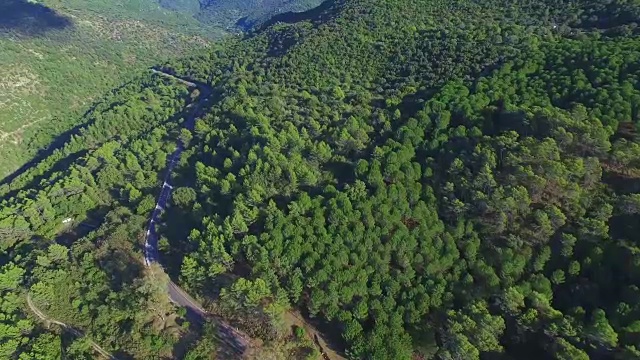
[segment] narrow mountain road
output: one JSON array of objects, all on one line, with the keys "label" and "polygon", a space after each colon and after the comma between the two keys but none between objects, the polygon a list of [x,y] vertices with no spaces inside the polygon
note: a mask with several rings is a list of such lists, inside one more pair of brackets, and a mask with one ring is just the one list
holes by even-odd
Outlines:
[{"label": "narrow mountain road", "polygon": [[[31,298],[31,294],[27,294],[27,303],[29,307],[35,315],[46,323],[51,324],[55,324],[72,333],[78,337],[86,337],[84,333],[64,323],[50,318],[45,315],[41,310],[36,307]],[[95,351],[99,353],[104,357],[111,360],[118,360],[117,358],[105,350],[92,340],[87,338],[87,339]]]},{"label": "narrow mountain road", "polygon": [[[209,319],[215,323],[219,331],[219,339],[232,348],[237,356],[241,356],[250,346],[249,337],[225,322],[220,318],[210,314],[174,282],[170,282],[168,288],[168,295],[172,302],[187,309],[188,313],[199,322]],[[171,197],[173,187],[170,183],[172,172],[185,148],[185,144],[178,140],[177,148],[169,158],[163,183],[155,208],[152,213],[149,222],[148,229],[146,233],[144,250],[145,264],[149,266],[154,263],[161,264],[158,247],[158,235],[155,229],[160,217]],[[203,84],[198,84],[152,68],[152,72],[161,76],[170,78],[180,83],[199,90],[199,98],[196,106],[185,120],[184,127],[193,131],[195,120],[199,115],[201,105],[211,94],[211,89]],[[224,359],[229,359],[228,353]]]},{"label": "narrow mountain road", "polygon": [[[175,283],[169,282],[168,291],[171,301],[187,309],[192,316],[198,318],[200,322],[205,319],[211,319],[217,325],[219,332],[219,339],[229,346],[238,355],[244,354],[250,347],[249,337],[228,324],[221,318],[208,313],[191,297]],[[169,159],[161,191],[156,206],[151,215],[145,241],[145,262],[148,267],[153,263],[159,263],[158,238],[156,231],[155,224],[159,221],[159,217],[170,199],[173,187],[170,183],[171,174],[185,147],[182,142],[178,140],[178,146]],[[193,82],[156,69],[151,69],[154,74],[172,79],[191,88],[197,88],[200,92],[199,99],[195,109],[185,121],[184,127],[192,131],[195,124],[195,119],[199,116],[200,106],[212,93],[212,89],[204,84],[197,84]],[[324,359],[333,360],[344,360],[345,358],[332,349],[322,335],[310,324],[293,312],[289,312],[289,316],[292,316],[312,334],[312,340]],[[225,354],[224,360],[234,357],[229,354]]]}]

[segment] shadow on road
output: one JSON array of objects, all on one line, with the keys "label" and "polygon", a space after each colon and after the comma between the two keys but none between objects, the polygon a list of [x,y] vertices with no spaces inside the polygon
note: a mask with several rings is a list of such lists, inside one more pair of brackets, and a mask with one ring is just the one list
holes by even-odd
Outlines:
[{"label": "shadow on road", "polygon": [[31,37],[41,35],[49,31],[64,29],[73,26],[72,21],[68,18],[41,4],[31,2],[24,0],[2,0],[0,3],[0,33],[5,32],[12,32]]}]

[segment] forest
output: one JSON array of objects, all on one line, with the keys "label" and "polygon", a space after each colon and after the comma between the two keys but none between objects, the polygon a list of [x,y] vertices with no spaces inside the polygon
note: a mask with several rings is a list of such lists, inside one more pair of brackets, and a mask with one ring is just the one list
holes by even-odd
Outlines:
[{"label": "forest", "polygon": [[222,33],[210,31],[194,19],[161,9],[153,0],[111,0],[107,1],[85,0],[44,0],[40,1],[4,0],[0,3],[0,65],[3,71],[0,81],[0,178],[4,178],[17,171],[36,156],[42,157],[50,145],[60,146],[65,142],[60,136],[81,125],[85,112],[109,92],[134,78],[137,73],[165,59],[186,55],[195,48],[202,48]]},{"label": "forest", "polygon": [[266,22],[275,15],[291,12],[303,12],[314,8],[322,3],[323,0],[223,0],[157,0],[162,7],[176,11],[180,13],[188,14],[199,21],[203,24],[209,25],[232,31],[249,31],[258,26]]},{"label": "forest", "polygon": [[[198,323],[166,296],[169,280],[179,285],[212,313],[253,338],[245,359],[507,359],[639,359],[640,349],[640,0],[485,0],[328,0],[316,9],[291,18],[279,17],[243,37],[225,39],[182,58],[156,64],[159,70],[210,88],[204,93],[156,73],[138,73],[128,83],[109,92],[81,117],[81,125],[50,153],[0,185],[0,359],[90,359],[99,356],[92,342],[119,359],[230,359],[214,322]],[[147,226],[165,177],[165,168],[177,143],[186,146],[168,179],[175,190],[158,226],[162,268],[144,266],[143,255]],[[43,324],[31,306],[78,331]],[[183,126],[197,104],[204,109],[190,131]]]},{"label": "forest", "polygon": [[81,124],[84,113],[111,90],[135,78],[137,73],[164,61],[181,57],[197,51],[224,37],[250,30],[276,13],[306,10],[320,3],[320,0],[296,0],[250,3],[226,0],[210,2],[195,0],[5,0],[0,3],[0,65],[4,71],[0,84],[0,179],[15,172],[52,144],[59,146],[65,142],[59,137]]}]

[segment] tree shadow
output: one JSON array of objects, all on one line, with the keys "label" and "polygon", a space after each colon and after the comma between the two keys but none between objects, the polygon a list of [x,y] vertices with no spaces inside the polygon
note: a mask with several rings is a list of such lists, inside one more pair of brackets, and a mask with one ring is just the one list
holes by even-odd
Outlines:
[{"label": "tree shadow", "polygon": [[180,269],[185,255],[197,250],[188,240],[191,229],[195,228],[200,224],[191,221],[190,213],[190,209],[184,209],[178,206],[167,206],[162,216],[162,222],[157,230],[161,234],[165,236],[169,243],[168,248],[160,250],[162,262],[166,272],[174,279],[178,278],[180,273]]},{"label": "tree shadow", "polygon": [[197,341],[199,337],[198,335],[201,330],[201,326],[198,324],[190,323],[192,328],[194,327],[196,328],[182,336],[180,338],[175,344],[173,348],[172,355],[172,359],[184,359],[190,348],[192,348]]},{"label": "tree shadow", "polygon": [[[86,132],[94,126],[104,126],[97,131],[110,131],[103,128],[110,126],[99,123],[92,115],[96,110],[99,114],[108,112],[124,103],[117,99],[123,95],[119,91],[125,91],[129,85],[134,85],[135,80],[131,80],[107,92],[103,96],[107,99],[95,103],[80,117],[80,123],[69,129],[54,136],[52,141],[35,154],[32,159],[4,178],[0,178],[0,200],[7,199],[15,196],[21,189],[37,186],[42,180],[46,179],[54,173],[70,167],[74,162],[89,153],[89,149],[94,149],[105,142],[114,139],[114,137],[95,139],[93,145],[89,146],[84,138]],[[69,153],[65,153],[65,146],[71,143],[74,138],[85,143],[85,148]],[[182,110],[179,110],[167,120],[160,124],[166,124],[175,123],[184,116]],[[139,92],[150,86],[145,82],[138,84]],[[46,164],[50,157],[60,155],[50,166]],[[56,132],[47,127],[39,130],[47,133],[47,131]],[[32,176],[31,180],[20,179],[24,176]],[[163,181],[164,177],[159,175],[158,180]],[[140,133],[148,132],[148,130],[140,130]],[[42,170],[37,169],[42,165]]]},{"label": "tree shadow", "polygon": [[118,350],[113,353],[113,357],[117,359],[124,360],[135,360],[135,357],[129,353],[123,350]]},{"label": "tree shadow", "polygon": [[[117,95],[119,91],[134,83],[129,81],[103,94],[100,98],[107,98],[107,100],[98,101],[92,104],[90,108],[80,115],[77,115],[80,123],[60,133],[55,127],[43,127],[37,131],[47,133],[57,133],[47,145],[43,146],[31,159],[13,172],[0,180],[0,187],[7,185],[11,185],[13,181],[54,154],[56,150],[62,150],[65,144],[69,143],[74,136],[80,136],[83,129],[86,130],[96,122],[89,118],[99,106],[103,106],[106,101],[112,101],[106,109],[99,110],[105,112],[110,110],[121,104],[115,101],[109,100],[109,96]],[[53,172],[58,170],[49,169],[46,174],[40,175],[26,185],[21,185],[4,195],[0,195],[0,199],[10,198],[16,195],[20,188],[30,186],[49,176]],[[80,157],[86,155],[88,149],[83,149],[81,154],[74,153],[67,156],[68,158],[64,164],[55,164],[61,168],[68,166]],[[53,119],[61,121],[58,117]],[[84,121],[86,119],[90,120]]]},{"label": "tree shadow", "polygon": [[[260,33],[265,29],[278,23],[286,23],[290,24],[305,21],[311,21],[317,24],[323,23],[337,16],[340,5],[334,1],[322,1],[319,5],[308,10],[300,12],[293,11],[289,11],[277,14],[271,17],[266,21],[258,26],[255,33]],[[244,27],[246,31],[258,24],[251,21],[250,17],[245,17],[237,21],[236,26],[240,26]]]},{"label": "tree shadow", "polygon": [[53,30],[61,30],[72,26],[73,24],[70,19],[41,4],[30,2],[26,0],[4,0],[0,2],[0,33],[7,32],[12,32],[27,36],[38,36]]},{"label": "tree shadow", "polygon": [[[33,176],[33,178],[21,186],[17,186],[17,183],[13,184],[13,180],[19,175],[17,170],[14,177],[12,174],[0,183],[0,188],[7,186],[9,190],[4,195],[0,195],[0,199],[9,199],[16,196],[22,189],[36,187],[44,180],[50,178],[55,173],[70,168],[74,162],[78,161],[81,157],[85,156],[88,152],[86,149],[70,154],[55,161],[55,163],[49,168],[38,174]],[[30,167],[26,165],[35,166],[36,161],[42,161],[43,159],[36,158],[36,160],[31,161],[19,170],[23,173]]]}]

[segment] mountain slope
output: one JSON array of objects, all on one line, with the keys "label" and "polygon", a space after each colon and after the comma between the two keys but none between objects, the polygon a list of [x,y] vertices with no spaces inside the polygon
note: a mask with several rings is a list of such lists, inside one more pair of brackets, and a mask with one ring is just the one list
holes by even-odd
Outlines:
[{"label": "mountain slope", "polygon": [[194,20],[144,5],[154,4],[152,0],[140,0],[136,9],[133,2],[125,2],[130,8],[119,6],[118,1],[96,2],[87,0],[45,1],[47,6],[19,0],[9,0],[0,5],[0,63],[5,70],[0,85],[0,152],[3,156],[0,162],[0,178],[7,176],[29,160],[40,150],[46,147],[60,134],[78,125],[78,120],[90,105],[111,89],[127,81],[135,71],[152,65],[157,61],[187,53],[194,48],[207,47],[210,41],[201,25]]},{"label": "mountain slope", "polygon": [[[150,74],[141,74],[130,84],[112,94],[87,115],[86,125],[63,147],[1,188],[0,227],[4,289],[26,289],[48,306],[49,315],[84,331],[108,350],[119,349],[134,357],[200,358],[220,344],[209,329],[182,326],[185,316],[161,300],[164,280],[156,281],[141,268],[145,226],[162,183],[162,170],[177,138],[188,144],[172,176],[173,196],[159,227],[162,264],[171,277],[213,311],[265,343],[253,353],[256,358],[302,358],[320,355],[304,329],[315,328],[330,347],[348,357],[373,359],[588,358],[632,359],[640,356],[638,342],[640,261],[636,236],[640,217],[640,146],[637,135],[640,100],[638,5],[632,2],[472,1],[346,0],[325,3],[319,10],[269,25],[244,39],[231,39],[190,57],[163,64],[163,70],[212,86],[212,96],[200,100],[207,110],[190,133],[178,126],[199,94]],[[5,321],[8,328],[28,327],[26,345],[8,341],[8,353],[27,353],[41,343],[56,344],[26,319],[17,299],[11,298]],[[304,314],[306,325],[292,331],[290,322],[294,309]],[[80,285],[67,274],[81,273],[92,281]],[[79,344],[66,347],[81,354]]]},{"label": "mountain slope", "polygon": [[290,12],[302,12],[316,7],[323,2],[320,0],[252,0],[248,1],[226,0],[159,0],[159,4],[165,8],[189,14],[203,23],[215,25],[227,29],[251,30],[255,26],[260,24],[268,20],[275,15]]}]

